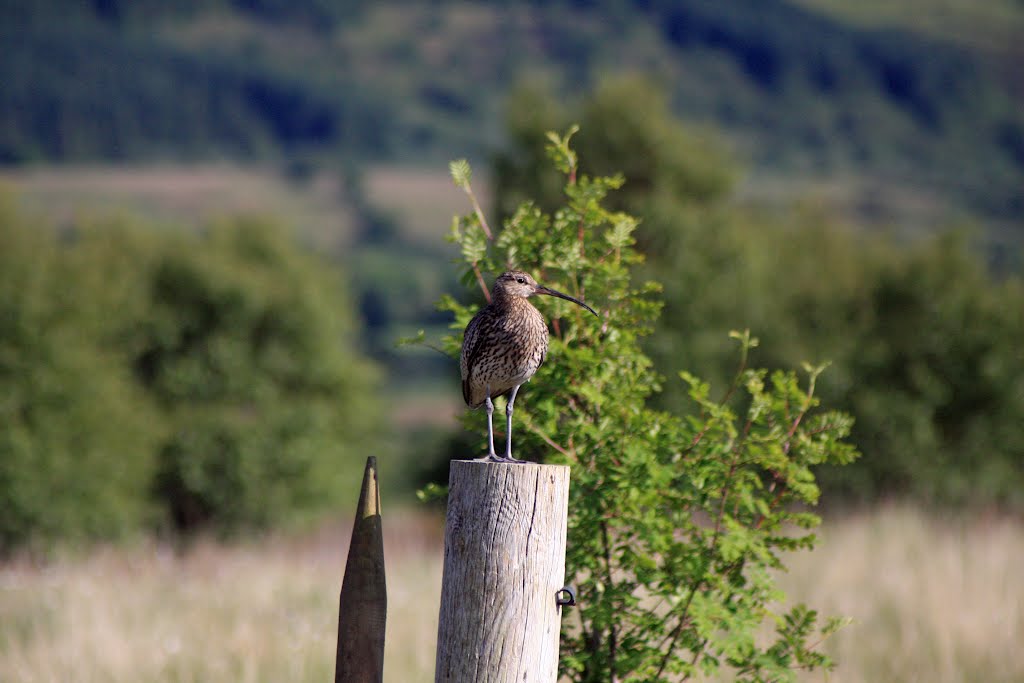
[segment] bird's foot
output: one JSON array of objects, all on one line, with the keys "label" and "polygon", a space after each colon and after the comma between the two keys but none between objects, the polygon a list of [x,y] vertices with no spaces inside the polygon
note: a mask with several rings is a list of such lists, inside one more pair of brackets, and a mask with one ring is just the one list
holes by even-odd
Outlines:
[{"label": "bird's foot", "polygon": [[476,459],[473,461],[480,462],[503,463],[515,464],[522,463],[527,463],[528,461],[515,458],[508,454],[504,456],[500,456],[494,453],[489,454]]}]

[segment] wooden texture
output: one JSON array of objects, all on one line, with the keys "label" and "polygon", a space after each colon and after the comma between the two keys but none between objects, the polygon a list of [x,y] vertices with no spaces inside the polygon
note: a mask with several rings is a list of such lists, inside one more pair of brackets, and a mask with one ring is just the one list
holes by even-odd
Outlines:
[{"label": "wooden texture", "polygon": [[339,620],[335,683],[381,683],[383,679],[383,665],[387,603],[379,492],[375,457],[369,457],[366,464],[339,602]]},{"label": "wooden texture", "polygon": [[556,602],[557,591],[564,585],[569,469],[563,466],[466,461],[452,461],[445,538],[445,554],[435,674],[436,683],[555,683],[557,671],[561,609]]}]

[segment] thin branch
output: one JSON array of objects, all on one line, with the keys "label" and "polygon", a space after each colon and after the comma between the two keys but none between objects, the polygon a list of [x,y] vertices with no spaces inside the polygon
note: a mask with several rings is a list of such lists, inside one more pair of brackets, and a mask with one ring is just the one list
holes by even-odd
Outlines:
[{"label": "thin branch", "polygon": [[815,389],[815,383],[813,375],[806,394],[804,405],[794,421],[786,436],[786,440],[783,448],[783,452],[788,455],[791,446],[792,440],[803,418],[810,410]]},{"label": "thin branch", "polygon": [[426,348],[437,352],[449,359],[454,360],[458,360],[458,355],[452,354],[440,347],[425,341],[418,344]]},{"label": "thin branch", "polygon": [[730,386],[719,405],[723,407],[727,405],[732,396],[738,388],[747,366],[749,347],[743,346],[741,353],[741,360],[738,369]]},{"label": "thin branch", "polygon": [[659,679],[672,655],[676,645],[676,642],[681,634],[684,627],[689,623],[688,612],[694,596],[697,591],[703,582],[703,577],[700,577],[690,591],[689,595],[680,615],[678,624],[667,639],[669,642],[668,647],[664,651],[664,655],[654,678]]},{"label": "thin branch", "polygon": [[554,442],[550,437],[539,428],[534,425],[528,418],[524,420],[526,428],[541,438],[546,443],[560,453],[568,458],[572,459],[572,453],[567,449]]},{"label": "thin branch", "polygon": [[[609,590],[614,586],[614,582],[612,574],[612,566],[610,542],[607,522],[603,521],[600,523],[601,528],[606,574],[605,580]],[[614,681],[618,680],[615,668],[617,651],[617,632],[614,622],[609,625],[608,647],[610,680]]]},{"label": "thin branch", "polygon": [[730,492],[735,473],[741,457],[741,451],[752,427],[752,423],[749,419],[745,425],[739,440],[731,449],[733,455],[727,475],[723,484],[722,489],[720,504],[713,535],[709,547],[709,552],[714,549],[719,537],[727,499]]},{"label": "thin branch", "polygon": [[[732,396],[738,388],[741,379],[747,365],[748,355],[748,347],[743,347],[741,354],[741,360],[737,371],[726,393],[718,405],[725,408]],[[693,438],[690,445],[687,450],[693,450],[713,424],[706,422],[698,433]],[[704,418],[706,413],[702,407],[701,414],[701,418]]]},{"label": "thin branch", "polygon": [[493,234],[490,229],[480,205],[471,186],[467,184],[464,188],[464,190],[469,197],[473,206],[474,211],[483,230],[488,240],[493,241],[494,239]]},{"label": "thin branch", "polygon": [[472,268],[487,303],[491,303],[491,296],[490,291],[486,285],[481,272],[479,268],[478,263],[474,261],[472,265]]},{"label": "thin branch", "polygon": [[[779,485],[779,488],[769,505],[769,512],[775,512],[782,498],[788,490],[784,482],[776,473],[772,486]],[[761,512],[754,528],[759,530],[762,526],[766,518],[765,514]]]},{"label": "thin branch", "polygon": [[579,244],[580,256],[581,258],[585,258],[585,251],[584,228],[584,222],[582,216],[578,223],[577,235]]}]

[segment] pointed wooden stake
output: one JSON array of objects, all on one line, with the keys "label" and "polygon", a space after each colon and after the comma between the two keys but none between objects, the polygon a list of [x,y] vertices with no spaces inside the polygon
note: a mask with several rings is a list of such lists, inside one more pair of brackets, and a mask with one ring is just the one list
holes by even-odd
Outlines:
[{"label": "pointed wooden stake", "polygon": [[340,683],[382,683],[387,600],[376,458],[371,456],[367,459],[339,602],[339,620],[335,682]]}]

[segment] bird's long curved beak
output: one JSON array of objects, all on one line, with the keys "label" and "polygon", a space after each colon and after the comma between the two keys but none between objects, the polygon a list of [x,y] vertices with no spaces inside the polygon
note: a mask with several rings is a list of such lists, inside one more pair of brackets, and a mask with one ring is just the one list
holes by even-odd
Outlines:
[{"label": "bird's long curved beak", "polygon": [[547,287],[538,284],[536,288],[536,293],[541,294],[545,294],[570,301],[588,310],[597,317],[600,317],[595,310],[585,303],[573,297]]}]

